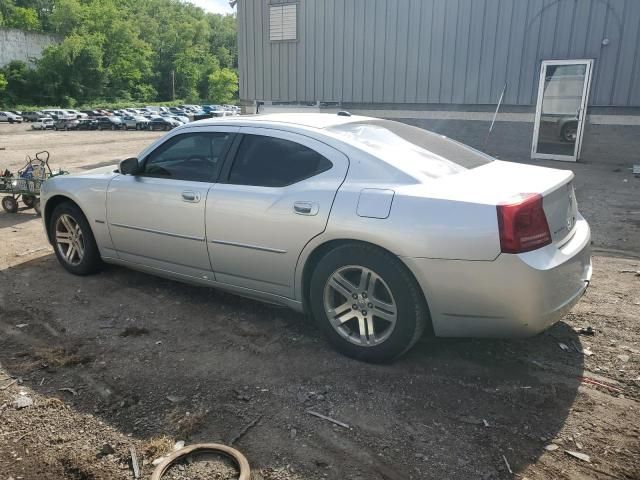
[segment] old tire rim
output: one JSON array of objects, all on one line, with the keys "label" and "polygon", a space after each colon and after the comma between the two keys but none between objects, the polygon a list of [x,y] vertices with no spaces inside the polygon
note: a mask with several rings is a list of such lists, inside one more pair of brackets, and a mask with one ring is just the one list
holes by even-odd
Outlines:
[{"label": "old tire rim", "polygon": [[324,310],[329,321],[334,330],[344,339],[353,344],[364,347],[370,347],[379,345],[385,342],[394,330],[397,320],[397,305],[390,288],[382,278],[372,270],[363,266],[349,265],[337,269],[328,279],[325,285],[323,298]]},{"label": "old tire rim", "polygon": [[58,251],[68,264],[75,266],[81,263],[85,254],[85,246],[83,233],[77,221],[70,214],[63,214],[57,219],[55,227],[55,238]]}]

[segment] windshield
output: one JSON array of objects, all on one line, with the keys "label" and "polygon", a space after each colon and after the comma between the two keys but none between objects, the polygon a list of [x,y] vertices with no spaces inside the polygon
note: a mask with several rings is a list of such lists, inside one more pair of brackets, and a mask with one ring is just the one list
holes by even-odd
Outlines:
[{"label": "windshield", "polygon": [[388,162],[406,171],[411,172],[434,179],[458,173],[484,165],[492,161],[491,157],[479,151],[443,136],[430,131],[405,124],[388,120],[373,119],[359,122],[355,122],[332,126],[326,129],[358,145],[361,148]]}]

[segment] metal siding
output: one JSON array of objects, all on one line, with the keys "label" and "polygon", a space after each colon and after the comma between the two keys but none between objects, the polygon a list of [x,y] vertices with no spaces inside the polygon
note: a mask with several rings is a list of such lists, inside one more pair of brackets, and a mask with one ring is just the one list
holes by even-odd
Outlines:
[{"label": "metal siding", "polygon": [[333,95],[333,83],[335,79],[334,66],[334,44],[335,0],[324,0],[325,23],[324,28],[325,41],[323,73],[323,88],[322,93],[318,100],[323,101],[330,101],[334,100]]},{"label": "metal siding", "polygon": [[408,47],[409,24],[410,8],[411,6],[409,0],[397,0],[400,7],[398,10],[397,25],[396,59],[397,58],[394,83],[395,84],[394,93],[394,102],[402,103],[406,103],[407,79],[407,68],[409,52]]},{"label": "metal siding", "polygon": [[350,0],[354,2],[354,22],[353,26],[354,32],[354,55],[352,67],[353,71],[353,102],[363,102],[364,78],[364,56],[365,46],[364,42],[365,32],[365,12],[366,14],[365,0]]},{"label": "metal siding", "polygon": [[407,67],[405,83],[405,102],[417,102],[417,92],[418,70],[420,51],[420,36],[421,4],[420,0],[411,0],[409,16],[409,22],[407,34]]},{"label": "metal siding", "polygon": [[429,74],[431,51],[431,45],[433,29],[432,27],[433,11],[433,2],[421,2],[421,13],[420,17],[422,26],[419,30],[419,42],[418,63],[416,84],[416,101],[420,103],[424,103],[428,102]]},{"label": "metal siding", "polygon": [[345,51],[344,62],[343,93],[343,101],[349,102],[353,101],[353,69],[354,47],[354,4],[353,0],[346,0],[345,17],[345,38],[344,47]]},{"label": "metal siding", "polygon": [[433,0],[433,6],[431,28],[431,38],[429,60],[428,92],[427,101],[430,103],[441,103],[440,89],[441,81],[441,73],[443,61],[443,50],[445,30],[445,24],[446,0]]},{"label": "metal siding", "polygon": [[[594,58],[594,68],[590,105],[640,106],[640,0],[240,0],[238,7],[238,34],[240,93],[242,100],[325,101],[388,103],[414,103],[495,104],[506,81],[507,85],[505,104],[535,105],[541,59]],[[270,5],[297,6],[296,30],[297,41],[269,41]],[[602,38],[609,38],[609,45],[602,46]]]},{"label": "metal siding", "polygon": [[375,41],[376,4],[372,1],[368,1],[365,11],[365,24],[364,22],[365,31],[363,67],[363,92],[362,96],[364,102],[374,102],[374,76],[376,75],[375,66],[375,54],[373,46]]},{"label": "metal siding", "polygon": [[[465,93],[465,87],[468,67],[473,58],[469,48],[471,17],[473,0],[459,0],[458,9],[458,21],[456,47],[454,58],[454,68],[453,83],[452,102],[458,104],[464,103]],[[477,4],[479,0],[475,0]]]},{"label": "metal siding", "polygon": [[385,28],[386,40],[384,47],[385,59],[385,67],[383,73],[384,82],[382,102],[391,103],[394,101],[395,77],[395,72],[397,57],[397,21],[398,11],[396,7],[396,3],[387,1],[385,18],[386,30]]},{"label": "metal siding", "polygon": [[[638,46],[636,42],[637,38],[638,24],[638,18],[640,18],[640,2],[637,0],[627,0],[625,4],[625,11],[623,17],[624,21],[622,29],[622,39],[617,61],[617,65],[614,80],[614,86],[612,104],[623,104],[627,102],[630,94],[630,90],[634,87],[632,80],[634,65],[634,59],[637,54]],[[635,89],[640,88],[640,86],[636,81]]]},{"label": "metal siding", "polygon": [[375,0],[375,33],[376,31],[374,46],[375,53],[374,60],[374,64],[375,74],[373,80],[373,102],[381,101],[383,94],[385,61],[384,48],[386,41],[385,25],[386,15],[386,8],[387,0]]},{"label": "metal siding", "polygon": [[[481,25],[482,45],[480,59],[479,76],[476,98],[476,102],[471,101],[470,103],[488,104],[493,103],[492,90],[492,78],[494,62],[494,55],[497,38],[497,29],[498,15],[500,0],[486,0],[483,22]],[[474,18],[479,21],[479,16]]]}]

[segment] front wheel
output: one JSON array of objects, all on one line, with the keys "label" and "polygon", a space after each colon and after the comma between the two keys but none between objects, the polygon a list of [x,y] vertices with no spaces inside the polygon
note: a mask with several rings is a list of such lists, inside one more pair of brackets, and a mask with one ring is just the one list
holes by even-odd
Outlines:
[{"label": "front wheel", "polygon": [[310,303],[314,317],[332,345],[343,354],[356,359],[371,362],[383,362],[395,359],[410,349],[421,336],[429,319],[428,311],[418,284],[403,264],[392,255],[374,246],[349,244],[337,248],[328,253],[317,265],[311,279],[310,292]]},{"label": "front wheel", "polygon": [[102,264],[97,245],[89,224],[81,210],[74,204],[65,202],[58,205],[54,210],[49,223],[49,234],[52,241],[56,256],[63,267],[70,272],[76,275],[87,275],[98,271]]},{"label": "front wheel", "polygon": [[22,200],[26,207],[27,206],[29,208],[33,208],[34,204],[36,200],[36,197],[32,195],[22,195]]}]

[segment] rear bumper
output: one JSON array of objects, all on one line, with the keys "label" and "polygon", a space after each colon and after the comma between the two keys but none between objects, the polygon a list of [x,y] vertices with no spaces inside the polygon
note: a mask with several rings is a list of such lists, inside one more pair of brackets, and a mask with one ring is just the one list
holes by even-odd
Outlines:
[{"label": "rear bumper", "polygon": [[562,246],[552,245],[520,255],[501,254],[493,261],[474,261],[413,258],[401,258],[415,275],[425,294],[429,307],[435,334],[444,337],[495,337],[512,338],[532,336],[546,329],[561,319],[577,302],[585,292],[590,282],[592,271],[590,252],[590,231],[588,223],[579,216],[573,236]]}]

